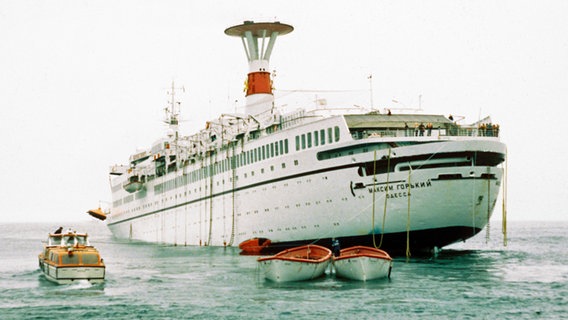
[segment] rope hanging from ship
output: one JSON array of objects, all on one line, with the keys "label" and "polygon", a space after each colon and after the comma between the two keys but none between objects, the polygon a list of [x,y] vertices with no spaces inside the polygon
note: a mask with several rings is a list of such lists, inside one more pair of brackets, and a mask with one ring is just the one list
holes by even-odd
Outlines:
[{"label": "rope hanging from ship", "polygon": [[[390,169],[391,147],[389,150],[387,160],[387,171],[386,188],[386,192],[384,198],[383,218],[382,222],[381,233],[380,241],[378,246],[376,245],[375,230],[375,203],[376,195],[375,188],[373,188],[373,199],[372,222],[372,230],[373,246],[376,248],[380,248],[382,245],[384,236],[384,232],[387,208],[388,193],[389,189],[390,177]],[[373,172],[373,183],[377,182],[376,175],[376,150],[374,151]]]},{"label": "rope hanging from ship", "polygon": [[387,162],[387,187],[385,195],[383,213],[382,228],[381,237],[379,245],[379,248],[382,247],[383,240],[384,236],[384,232],[386,220],[387,206],[388,195],[390,179],[390,164],[391,152],[391,148],[389,148],[389,150]]},{"label": "rope hanging from ship", "polygon": [[[486,236],[486,244],[489,243],[490,237],[490,227],[491,207],[491,192],[490,194],[491,188],[491,179],[487,178],[487,215]],[[487,167],[487,172],[489,176],[490,169],[491,168]]]},{"label": "rope hanging from ship", "polygon": [[[410,202],[411,204],[410,195],[411,197],[410,189],[412,188],[407,188],[407,197],[408,201],[407,212],[406,236],[406,252],[405,250],[407,262],[411,255],[410,248]],[[411,166],[409,168],[408,181],[409,186],[411,183],[411,175],[413,170]]]},{"label": "rope hanging from ship", "polygon": [[502,224],[503,244],[505,246],[507,246],[507,241],[508,243],[507,236],[507,185],[508,163],[508,151],[506,147],[505,152],[505,160],[503,166],[504,172],[502,181],[503,185],[502,211]]},{"label": "rope hanging from ship", "polygon": [[[232,200],[232,222],[231,231],[230,242],[229,240],[228,246],[232,246],[234,241],[235,231],[235,193],[236,183],[235,178],[236,174],[236,170],[235,166],[231,166],[232,168],[232,190],[231,194]],[[235,149],[235,145],[233,145],[232,148],[232,156],[235,157],[236,153]]]},{"label": "rope hanging from ship", "polygon": [[[476,228],[475,210],[476,204],[475,206],[476,201],[475,199],[476,195],[475,188],[477,178],[474,174],[473,178],[473,182],[471,185],[471,212],[472,226],[471,231],[473,236],[474,235],[476,234],[475,228]],[[477,151],[475,151],[473,157],[472,161],[475,163],[477,160]]]},{"label": "rope hanging from ship", "polygon": [[[406,231],[407,235],[406,240],[406,249],[405,251],[407,259],[411,256],[410,243],[410,218],[411,210],[410,187],[407,190],[407,196],[408,200],[407,205],[407,220]],[[347,222],[351,221],[359,217],[363,214],[367,212],[368,209],[371,209],[373,216],[373,227],[372,225],[373,239],[374,239],[374,204],[375,201],[371,201],[367,206],[363,208],[356,214],[350,216],[346,221]],[[414,174],[413,171],[422,168],[423,164],[421,164],[415,168],[409,167],[408,180],[408,184],[411,185],[411,176]],[[426,163],[439,153],[443,146],[441,146],[427,158],[425,162]],[[314,240],[309,244],[315,244],[322,239],[327,238],[333,237],[333,234],[328,234],[324,236]],[[389,157],[387,162],[390,170],[390,156],[391,150],[390,147],[388,153]],[[385,228],[385,222],[383,222],[383,228],[381,232],[381,237],[383,237]],[[386,205],[385,205],[383,219],[386,217]],[[386,193],[381,196],[386,197]],[[385,197],[385,203],[388,201]],[[386,178],[389,179],[390,177]]]},{"label": "rope hanging from ship", "polygon": [[[206,243],[206,247],[211,245],[212,234],[213,218],[213,176],[214,176],[213,172],[209,172],[209,218],[210,216],[209,226],[208,239]],[[213,162],[213,156],[210,156],[209,159],[210,165],[209,163],[209,168],[212,168]],[[215,156],[216,158],[216,153]]]},{"label": "rope hanging from ship", "polygon": [[[373,167],[373,180],[372,201],[372,226],[371,224],[372,230],[372,235],[373,245],[376,249],[377,248],[375,238],[375,211],[376,189],[374,186],[377,180],[376,179],[376,150],[374,150]],[[384,230],[382,230],[380,235],[384,234]],[[388,189],[388,183],[387,185],[387,191]],[[388,173],[388,168],[387,171]]]}]

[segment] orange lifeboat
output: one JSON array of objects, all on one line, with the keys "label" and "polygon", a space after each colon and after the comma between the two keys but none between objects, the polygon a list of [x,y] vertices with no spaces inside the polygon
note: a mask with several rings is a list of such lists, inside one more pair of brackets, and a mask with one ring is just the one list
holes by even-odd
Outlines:
[{"label": "orange lifeboat", "polygon": [[241,249],[240,255],[260,255],[263,249],[268,247],[271,243],[270,239],[264,238],[254,238],[246,240],[239,244],[239,249]]},{"label": "orange lifeboat", "polygon": [[90,210],[87,211],[88,214],[96,218],[104,221],[106,218],[106,214],[104,213],[100,207],[99,208]]}]

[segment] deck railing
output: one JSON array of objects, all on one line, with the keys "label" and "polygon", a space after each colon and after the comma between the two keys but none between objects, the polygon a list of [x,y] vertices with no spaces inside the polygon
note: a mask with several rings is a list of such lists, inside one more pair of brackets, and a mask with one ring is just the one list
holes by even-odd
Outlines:
[{"label": "deck railing", "polygon": [[435,128],[422,130],[408,129],[376,129],[351,131],[353,138],[358,140],[373,137],[446,137],[450,136],[461,137],[499,137],[499,128],[491,129],[486,129],[463,127],[457,127],[455,128]]}]

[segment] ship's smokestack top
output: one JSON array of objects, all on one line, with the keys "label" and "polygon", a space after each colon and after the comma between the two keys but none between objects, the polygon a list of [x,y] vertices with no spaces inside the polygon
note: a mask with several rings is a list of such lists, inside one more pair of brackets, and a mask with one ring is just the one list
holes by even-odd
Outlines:
[{"label": "ship's smokestack top", "polygon": [[245,51],[249,65],[249,71],[245,85],[245,90],[247,99],[245,112],[250,115],[257,116],[261,118],[270,117],[269,111],[273,110],[273,106],[274,98],[272,92],[272,82],[270,77],[269,64],[270,57],[277,37],[288,34],[293,31],[293,27],[287,24],[283,24],[279,22],[264,22],[244,21],[244,23],[226,29],[225,34],[241,38]]}]

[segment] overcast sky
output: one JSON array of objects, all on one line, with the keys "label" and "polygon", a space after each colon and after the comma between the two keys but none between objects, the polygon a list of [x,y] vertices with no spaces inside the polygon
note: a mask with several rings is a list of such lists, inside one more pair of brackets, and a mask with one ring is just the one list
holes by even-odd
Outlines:
[{"label": "overcast sky", "polygon": [[[108,173],[110,164],[127,164],[129,155],[139,148],[146,148],[165,133],[166,127],[161,122],[167,99],[167,87],[174,81],[187,89],[182,96],[182,133],[190,134],[204,127],[206,120],[234,110],[244,102],[243,84],[248,68],[240,39],[224,36],[224,30],[245,20],[280,21],[294,26],[294,32],[278,39],[271,58],[271,69],[276,70],[275,84],[277,95],[290,97],[285,90],[355,90],[350,99],[342,100],[348,105],[371,106],[368,75],[372,74],[372,100],[375,108],[417,108],[420,94],[423,113],[464,116],[468,124],[488,115],[501,126],[502,139],[508,146],[508,220],[567,220],[568,179],[566,142],[568,135],[567,105],[568,99],[568,1],[458,1],[292,1],[212,1],[80,0],[56,1],[0,0],[0,184],[0,222],[63,221],[91,220],[85,211],[111,200]],[[315,97],[304,97],[289,102],[309,104]],[[320,93],[316,98],[335,98],[332,93]],[[492,219],[500,219],[500,208]]]}]

